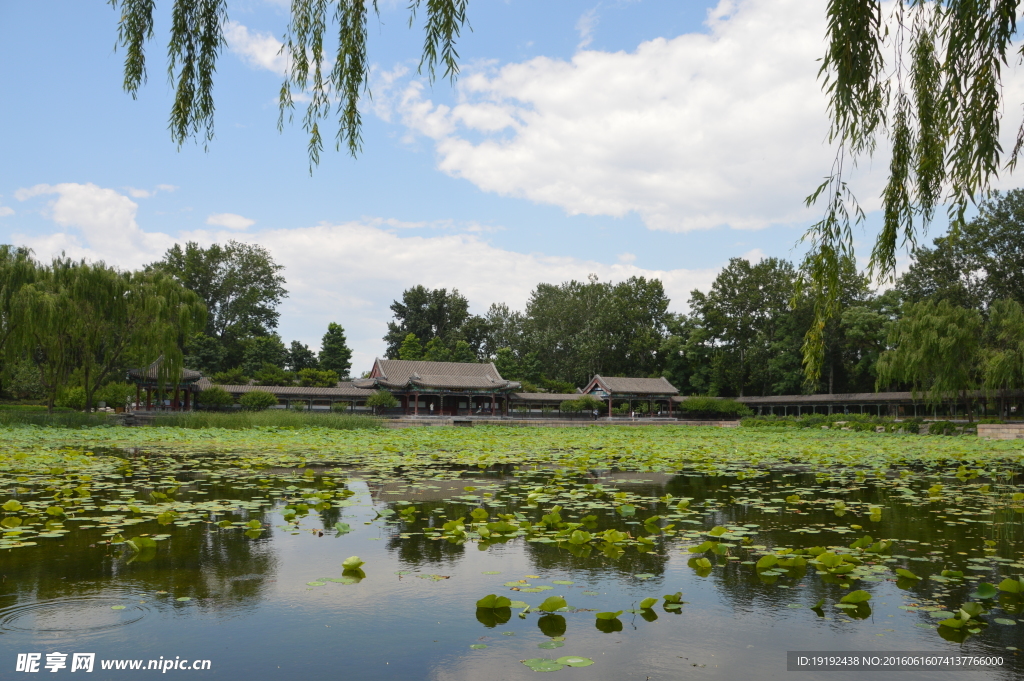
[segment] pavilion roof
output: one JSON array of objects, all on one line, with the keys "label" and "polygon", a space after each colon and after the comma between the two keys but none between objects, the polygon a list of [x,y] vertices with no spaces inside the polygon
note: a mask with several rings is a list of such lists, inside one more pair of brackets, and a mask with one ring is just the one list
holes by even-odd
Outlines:
[{"label": "pavilion roof", "polygon": [[530,402],[539,403],[543,402],[552,403],[560,403],[564,401],[578,399],[583,396],[582,393],[541,393],[513,393],[513,398],[518,402]]},{"label": "pavilion roof", "polygon": [[637,395],[678,395],[678,391],[665,377],[651,378],[605,377],[596,374],[591,382],[583,392],[588,393],[592,392],[595,388],[599,388],[608,394],[614,395],[618,394]]},{"label": "pavilion roof", "polygon": [[269,392],[279,397],[340,398],[356,398],[365,399],[375,391],[355,387],[352,382],[338,382],[336,386],[330,387],[280,386],[264,386],[248,384],[240,385],[230,385],[214,384],[206,378],[202,378],[196,385],[201,389],[219,387],[230,393],[237,395],[253,391],[260,391]]},{"label": "pavilion roof", "polygon": [[[138,381],[158,381],[160,370],[164,362],[163,356],[160,357],[145,368],[129,369],[127,373],[130,379]],[[184,383],[190,383],[200,380],[202,376],[201,372],[182,368],[179,382]]]},{"label": "pavilion roof", "polygon": [[520,387],[519,383],[503,379],[498,372],[493,363],[472,363],[387,360],[376,359],[369,378],[354,380],[354,386],[361,388],[381,388],[395,390],[439,389],[457,390],[504,391]]}]

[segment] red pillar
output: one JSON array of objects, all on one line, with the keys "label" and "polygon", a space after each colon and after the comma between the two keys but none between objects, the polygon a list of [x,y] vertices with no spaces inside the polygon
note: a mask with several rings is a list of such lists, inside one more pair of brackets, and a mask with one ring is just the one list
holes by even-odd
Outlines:
[{"label": "red pillar", "polygon": [[668,401],[668,415],[670,419],[672,416],[672,401],[673,401],[671,396],[669,396]]},{"label": "red pillar", "polygon": [[190,411],[190,391],[186,390],[184,396],[184,411]]},{"label": "red pillar", "polygon": [[613,413],[612,399],[609,395],[608,402],[608,417],[612,419]]},{"label": "red pillar", "polygon": [[140,406],[141,400],[141,391],[140,384],[136,383],[136,397],[135,404],[134,408],[137,410]]},{"label": "red pillar", "polygon": [[147,387],[147,392],[146,407],[147,411],[151,410],[151,388]]},{"label": "red pillar", "polygon": [[418,392],[413,394],[414,400],[414,415],[418,416],[418,410],[419,394]]},{"label": "red pillar", "polygon": [[178,411],[179,409],[178,405],[179,401],[179,388],[176,384],[173,400],[172,407],[172,411]]},{"label": "red pillar", "polygon": [[495,414],[496,404],[495,398],[495,395],[492,391],[491,396],[491,414],[492,418]]}]

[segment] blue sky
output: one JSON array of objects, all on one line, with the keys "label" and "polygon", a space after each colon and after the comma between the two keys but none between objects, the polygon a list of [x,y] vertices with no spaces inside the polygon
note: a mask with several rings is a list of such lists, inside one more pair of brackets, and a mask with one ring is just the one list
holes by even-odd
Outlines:
[{"label": "blue sky", "polygon": [[[114,51],[117,15],[106,3],[54,0],[47,3],[0,3],[0,79],[5,95],[0,106],[0,241],[30,245],[41,259],[61,252],[133,268],[159,258],[168,245],[190,239],[206,244],[232,238],[264,244],[284,266],[290,295],[282,308],[280,334],[316,346],[329,321],[342,323],[356,352],[354,370],[363,371],[381,353],[390,302],[413,284],[460,289],[481,315],[493,301],[521,309],[535,284],[597,275],[606,280],[638,275],[662,277],[676,310],[684,310],[690,289],[707,287],[730,256],[799,258],[796,240],[816,215],[801,204],[830,164],[824,101],[815,78],[824,28],[824,2],[803,0],[671,1],[633,0],[472,0],[468,13],[472,28],[458,44],[464,70],[454,88],[446,80],[430,84],[415,72],[423,33],[407,26],[407,2],[386,0],[370,23],[371,99],[364,100],[364,150],[358,159],[330,150],[310,176],[301,127],[276,128],[281,62],[275,51],[287,21],[286,0],[230,0],[227,48],[219,61],[216,85],[216,137],[206,152],[199,144],[176,149],[165,126],[172,96],[165,76],[168,0],[162,0],[156,38],[149,48],[149,81],[134,101],[121,88],[123,54]],[[876,206],[883,170],[868,162],[857,171],[858,192],[869,209]],[[871,234],[858,235],[862,254],[868,253]]]}]

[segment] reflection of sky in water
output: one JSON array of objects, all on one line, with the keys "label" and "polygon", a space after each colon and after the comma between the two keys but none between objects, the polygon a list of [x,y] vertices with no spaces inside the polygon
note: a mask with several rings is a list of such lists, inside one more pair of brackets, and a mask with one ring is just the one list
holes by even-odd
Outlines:
[{"label": "reflection of sky in water", "polygon": [[[826,607],[826,620],[806,608],[826,592],[812,570],[788,589],[759,583],[748,566],[731,564],[703,579],[685,564],[690,555],[673,546],[665,557],[646,556],[656,575],[644,581],[607,567],[604,559],[579,560],[553,546],[515,541],[480,552],[473,543],[438,554],[400,552],[389,528],[375,522],[368,486],[355,481],[352,503],[339,510],[354,532],[337,538],[331,530],[318,537],[307,530],[323,527],[315,512],[303,519],[298,535],[282,529],[280,515],[271,513],[272,527],[257,541],[245,539],[238,533],[209,531],[203,526],[179,530],[149,563],[126,565],[99,548],[80,549],[85,555],[76,563],[70,554],[35,568],[27,548],[16,565],[0,563],[0,571],[8,575],[0,595],[0,664],[11,670],[17,652],[96,652],[99,658],[211,658],[214,668],[203,677],[236,680],[357,678],[361,681],[421,679],[456,681],[535,677],[520,659],[574,655],[593,658],[595,665],[579,670],[567,668],[554,673],[578,679],[788,679],[785,650],[893,650],[956,653],[960,648],[939,638],[928,618],[897,609],[915,598],[888,581],[870,583],[873,614],[864,621],[841,621],[836,610]],[[539,630],[535,612],[489,629],[475,618],[475,601],[488,593],[503,594],[536,606],[549,595],[560,595],[585,612],[565,613],[567,629],[563,648],[538,649],[549,638]],[[623,612],[623,631],[607,634],[596,630],[593,611],[631,609],[643,598],[677,592],[687,601],[679,615],[655,606],[656,622]],[[969,641],[964,651],[1010,655],[1004,646],[1022,643],[1017,626]],[[365,560],[366,578],[358,584],[306,585],[321,578],[341,578],[341,561],[353,554]],[[533,585],[572,580],[542,593],[511,593],[503,583],[539,574]],[[885,679],[954,679],[954,672],[885,673]],[[861,677],[856,672],[833,672],[827,677],[839,681]],[[976,679],[1012,678],[1005,674],[971,672]],[[132,679],[132,672],[109,672],[111,678]],[[719,517],[714,522],[759,522],[754,520]],[[416,574],[440,574],[449,579],[420,579]],[[375,484],[376,500],[389,500]]]}]

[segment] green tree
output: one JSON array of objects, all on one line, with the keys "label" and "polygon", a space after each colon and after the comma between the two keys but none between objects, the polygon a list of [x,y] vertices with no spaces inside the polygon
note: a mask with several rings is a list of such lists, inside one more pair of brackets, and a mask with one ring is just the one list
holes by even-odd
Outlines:
[{"label": "green tree", "polygon": [[205,334],[218,340],[226,349],[226,366],[237,366],[242,360],[245,339],[254,336],[268,336],[276,329],[280,315],[276,308],[287,294],[284,277],[280,273],[284,266],[276,264],[267,250],[262,246],[232,241],[224,245],[216,244],[204,249],[194,242],[187,242],[184,248],[177,244],[167,251],[162,260],[151,264],[147,269],[159,269],[180,281],[186,288],[196,293],[206,305],[208,312]]},{"label": "green tree", "polygon": [[328,370],[322,370],[307,368],[298,372],[300,385],[308,387],[335,387],[339,380],[338,373]]},{"label": "green tree", "polygon": [[976,217],[948,235],[935,239],[932,248],[923,247],[914,250],[914,259],[908,271],[897,280],[897,287],[907,300],[915,302],[927,299],[946,299],[955,305],[984,311],[996,300],[1009,298],[1024,303],[1024,190],[1015,189],[1005,193],[995,192],[992,198],[981,203]]},{"label": "green tree", "polygon": [[339,324],[331,322],[328,326],[327,332],[323,336],[319,358],[319,364],[322,369],[336,372],[339,377],[346,378],[350,375],[352,352],[347,345],[347,341],[343,327]]},{"label": "green tree", "polygon": [[524,317],[521,312],[512,310],[504,303],[493,303],[484,318],[487,328],[487,335],[482,348],[483,354],[489,357],[496,357],[501,348],[509,348],[515,355],[524,349],[523,329]]},{"label": "green tree", "polygon": [[[1015,44],[1019,0],[992,2],[944,2],[924,0],[897,0],[892,11],[895,27],[884,20],[881,0],[831,0],[827,5],[827,45],[819,73],[828,97],[832,141],[837,152],[830,174],[806,201],[825,200],[824,218],[810,228],[804,238],[811,244],[805,263],[805,283],[817,291],[814,322],[808,331],[804,348],[808,376],[815,381],[821,374],[824,349],[823,323],[841,313],[839,272],[842,260],[854,256],[852,223],[864,218],[846,178],[847,167],[879,148],[890,149],[888,182],[882,194],[884,219],[871,256],[871,273],[891,281],[895,271],[897,242],[914,243],[917,231],[932,220],[936,205],[946,202],[954,232],[963,225],[966,211],[979,194],[984,197],[1003,166],[1013,167],[1024,143],[1024,126],[1011,152],[1005,156],[1000,138],[1003,103],[1002,71]],[[877,145],[879,136],[887,137],[886,144]]]},{"label": "green tree", "polygon": [[473,363],[477,362],[477,357],[470,347],[468,342],[464,340],[457,340],[450,354],[450,361],[464,363]]},{"label": "green tree", "polygon": [[447,362],[452,361],[452,352],[448,349],[443,341],[438,337],[434,337],[425,345],[423,359],[427,361],[442,362]]},{"label": "green tree", "polygon": [[289,369],[294,372],[298,372],[304,369],[318,369],[319,365],[316,353],[310,350],[308,346],[294,339],[289,348],[286,364]]},{"label": "green tree", "polygon": [[984,353],[983,366],[984,384],[987,389],[994,392],[1009,389],[1024,389],[1024,307],[1017,301],[1009,298],[995,301],[992,305],[987,331],[988,345]]},{"label": "green tree", "polygon": [[398,352],[398,358],[402,360],[411,361],[418,361],[423,359],[423,350],[422,345],[418,337],[414,333],[409,333],[403,340]]},{"label": "green tree", "polygon": [[510,380],[520,380],[519,374],[520,370],[519,363],[510,347],[502,347],[497,350],[494,362],[495,367],[501,377]]},{"label": "green tree", "polygon": [[208,335],[203,332],[196,332],[188,341],[185,347],[185,355],[184,362],[186,367],[199,371],[205,375],[212,375],[224,369],[225,361],[227,357],[227,350],[219,340]]},{"label": "green tree", "polygon": [[198,297],[162,272],[122,272],[98,263],[75,262],[64,257],[53,261],[36,283],[23,287],[34,311],[28,348],[40,371],[40,378],[48,393],[50,406],[58,391],[74,370],[78,375],[86,397],[85,408],[92,408],[96,390],[110,379],[114,372],[124,368],[123,361],[129,355],[147,358],[147,363],[162,357],[160,381],[176,382],[183,365],[182,345],[205,321],[205,309]]},{"label": "green tree", "polygon": [[889,336],[889,349],[881,355],[878,362],[878,387],[889,386],[895,383],[909,385],[915,394],[923,392],[930,403],[938,403],[962,393],[968,410],[968,418],[973,419],[971,400],[967,399],[967,390],[977,387],[978,379],[980,342],[983,322],[979,311],[952,306],[947,300],[937,302],[927,301],[910,305],[904,316],[893,324]]},{"label": "green tree", "polygon": [[264,363],[260,369],[252,374],[256,385],[265,386],[294,386],[296,377],[295,373],[286,371],[279,366],[269,363]]},{"label": "green tree", "polygon": [[458,340],[466,340],[476,353],[485,341],[485,321],[469,314],[467,299],[456,290],[449,292],[445,289],[429,289],[422,286],[416,286],[403,292],[402,301],[394,301],[390,307],[394,315],[394,320],[388,323],[388,331],[384,338],[387,345],[387,358],[399,358],[402,342],[410,333],[414,334],[424,343],[428,343],[435,337],[439,337],[446,347],[453,347]]},{"label": "green tree", "polygon": [[36,281],[39,275],[39,268],[32,258],[29,250],[8,245],[0,245],[0,366],[23,358],[23,345],[25,326],[31,322],[31,309],[25,295],[25,286]]},{"label": "green tree", "polygon": [[288,352],[279,336],[274,335],[258,336],[246,339],[242,359],[242,368],[247,375],[254,375],[263,369],[264,365],[268,364],[282,370],[288,361]]},{"label": "green tree", "polygon": [[774,258],[767,258],[755,264],[741,258],[733,258],[719,273],[707,294],[696,290],[691,293],[690,306],[696,319],[696,329],[690,332],[691,356],[700,363],[705,377],[692,387],[708,394],[733,394],[741,396],[752,387],[762,394],[768,394],[775,379],[769,360],[783,321],[788,314],[789,303],[794,291],[795,271],[790,263]]}]

